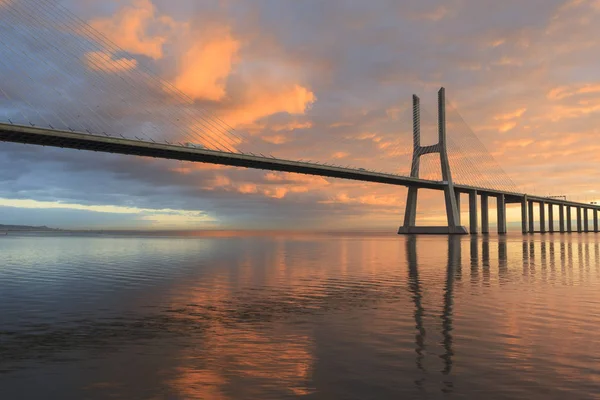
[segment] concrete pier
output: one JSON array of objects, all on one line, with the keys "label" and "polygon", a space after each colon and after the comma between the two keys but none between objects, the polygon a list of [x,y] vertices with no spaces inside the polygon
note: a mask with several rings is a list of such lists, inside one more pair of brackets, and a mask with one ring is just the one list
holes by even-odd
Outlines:
[{"label": "concrete pier", "polygon": [[599,232],[598,214],[598,210],[594,210],[594,232]]},{"label": "concrete pier", "polygon": [[589,209],[585,208],[583,210],[583,216],[584,232],[589,232],[589,227],[588,214],[588,210]]},{"label": "concrete pier", "polygon": [[529,231],[530,233],[534,233],[534,227],[535,229],[534,220],[534,205],[533,201],[529,200],[528,203],[528,210],[529,216],[528,220],[529,226]]},{"label": "concrete pier", "polygon": [[581,233],[582,231],[582,208],[578,206],[579,207],[576,207],[577,226],[577,232]]},{"label": "concrete pier", "polygon": [[526,197],[525,195],[521,201],[521,217],[522,233],[524,234],[528,233],[528,217],[527,202],[528,204],[527,196]]},{"label": "concrete pier", "polygon": [[540,232],[542,233],[546,233],[546,227],[545,208],[545,203],[543,202],[539,202],[540,225]]},{"label": "concrete pier", "polygon": [[497,223],[498,227],[497,228],[498,234],[507,234],[506,208],[505,195],[501,193],[497,198]]},{"label": "concrete pier", "polygon": [[570,233],[572,232],[572,219],[571,206],[567,205],[566,207],[567,213],[567,232]]},{"label": "concrete pier", "polygon": [[461,223],[461,193],[457,191],[455,191],[455,197],[457,212],[457,222],[459,226]]},{"label": "concrete pier", "polygon": [[559,204],[559,228],[561,233],[564,233],[565,231],[565,223],[564,206],[561,204]]},{"label": "concrete pier", "polygon": [[477,200],[477,191],[469,191],[469,218],[470,234],[478,234],[478,223]]},{"label": "concrete pier", "polygon": [[555,229],[554,228],[554,221],[553,208],[554,208],[552,203],[549,203],[548,206],[548,232],[553,233],[554,233]]},{"label": "concrete pier", "polygon": [[488,195],[481,194],[481,232],[484,234],[489,234],[489,200]]}]

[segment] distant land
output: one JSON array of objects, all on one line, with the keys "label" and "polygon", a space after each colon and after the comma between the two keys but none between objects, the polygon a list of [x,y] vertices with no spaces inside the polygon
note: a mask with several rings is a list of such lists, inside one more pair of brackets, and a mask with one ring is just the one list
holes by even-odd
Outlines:
[{"label": "distant land", "polygon": [[34,226],[12,225],[4,225],[0,224],[0,232],[15,231],[30,231],[34,232],[47,231],[60,231],[60,229],[48,228],[50,227],[44,226]]}]

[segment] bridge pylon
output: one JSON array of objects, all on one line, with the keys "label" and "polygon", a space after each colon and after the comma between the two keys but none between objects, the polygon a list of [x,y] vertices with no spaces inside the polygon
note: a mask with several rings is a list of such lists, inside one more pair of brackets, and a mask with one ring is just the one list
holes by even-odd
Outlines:
[{"label": "bridge pylon", "polygon": [[407,197],[406,210],[404,218],[404,225],[399,228],[398,234],[468,234],[467,228],[460,225],[460,215],[447,152],[446,129],[446,109],[445,90],[442,86],[438,93],[438,128],[439,140],[437,144],[426,146],[421,146],[420,139],[420,98],[413,94],[413,153],[411,171],[411,177],[419,178],[420,157],[427,154],[438,153],[440,157],[442,176],[444,187],[444,194],[448,226],[416,226],[416,219],[418,192],[419,187],[413,186],[409,187]]}]

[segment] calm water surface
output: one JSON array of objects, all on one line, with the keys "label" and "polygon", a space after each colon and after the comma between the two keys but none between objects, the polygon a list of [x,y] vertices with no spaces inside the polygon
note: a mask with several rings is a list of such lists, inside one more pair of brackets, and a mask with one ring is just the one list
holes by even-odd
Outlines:
[{"label": "calm water surface", "polygon": [[392,235],[229,235],[191,237],[11,236],[0,238],[0,399],[278,399],[302,397],[309,399],[491,398],[587,399],[600,395],[600,234],[587,234],[469,238],[424,237],[408,238]]}]

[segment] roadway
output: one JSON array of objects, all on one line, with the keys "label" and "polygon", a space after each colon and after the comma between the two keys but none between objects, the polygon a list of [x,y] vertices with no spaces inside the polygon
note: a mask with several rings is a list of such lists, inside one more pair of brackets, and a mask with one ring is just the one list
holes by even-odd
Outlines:
[{"label": "roadway", "polygon": [[[0,123],[0,141],[27,144],[101,152],[216,164],[240,167],[305,174],[410,187],[439,190],[444,190],[444,182],[435,181],[358,169],[353,169],[307,162],[295,161],[248,154],[224,152],[212,150],[186,147],[178,145],[137,140],[85,133]],[[477,192],[482,195],[494,197],[504,194],[506,203],[521,203],[527,194],[455,184],[455,190],[461,193]],[[544,197],[527,195],[529,201],[577,207],[585,206],[586,208],[600,210],[600,205],[594,205]]]}]

